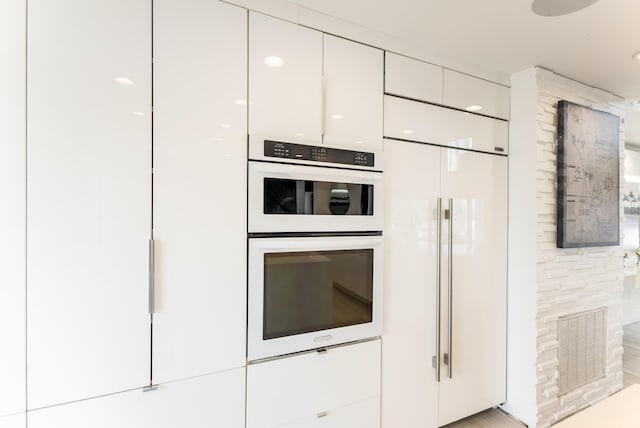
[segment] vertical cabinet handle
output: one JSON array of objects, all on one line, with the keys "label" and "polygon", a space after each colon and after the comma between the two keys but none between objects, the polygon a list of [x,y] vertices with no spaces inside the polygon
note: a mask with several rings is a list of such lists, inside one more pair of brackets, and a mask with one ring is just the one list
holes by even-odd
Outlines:
[{"label": "vertical cabinet handle", "polygon": [[150,239],[149,242],[149,295],[149,314],[154,314],[155,310],[155,268],[154,264],[155,256],[155,243],[153,239]]},{"label": "vertical cabinet handle", "polygon": [[453,253],[452,249],[453,239],[452,237],[453,233],[453,199],[449,199],[448,208],[448,285],[448,357],[447,372],[448,378],[452,378],[453,347],[452,327],[453,321],[453,264],[452,257]]},{"label": "vertical cabinet handle", "polygon": [[323,75],[321,78],[321,134],[323,138],[326,133],[326,80]]},{"label": "vertical cabinet handle", "polygon": [[433,359],[433,365],[436,370],[435,376],[436,382],[440,382],[441,350],[441,267],[441,255],[442,251],[441,247],[442,219],[442,199],[438,197],[436,207],[436,256],[436,326],[436,354]]}]

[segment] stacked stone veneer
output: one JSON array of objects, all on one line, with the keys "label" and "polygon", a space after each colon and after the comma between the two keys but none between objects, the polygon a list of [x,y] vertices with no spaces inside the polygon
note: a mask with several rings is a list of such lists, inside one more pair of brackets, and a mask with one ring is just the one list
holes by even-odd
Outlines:
[{"label": "stacked stone veneer", "polygon": [[[612,113],[623,117],[623,111],[610,94],[561,77],[539,68],[536,73],[537,83],[537,118],[536,154],[537,252],[536,279],[537,290],[536,331],[536,380],[537,428],[544,428],[622,389],[622,305],[624,272],[623,267],[623,251],[621,246],[572,249],[556,249],[557,143],[557,102],[562,99]],[[608,308],[606,339],[606,374],[604,378],[578,388],[561,397],[557,385],[559,364],[558,360],[557,317],[604,306]],[[620,180],[623,181],[624,127],[621,123],[620,168]],[[622,207],[621,209],[621,237],[622,233]]]}]

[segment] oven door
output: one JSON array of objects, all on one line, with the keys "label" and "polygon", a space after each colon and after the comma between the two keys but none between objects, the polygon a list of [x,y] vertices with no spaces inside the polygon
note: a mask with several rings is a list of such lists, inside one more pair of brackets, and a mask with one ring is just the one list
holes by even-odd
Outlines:
[{"label": "oven door", "polygon": [[383,240],[381,236],[335,236],[329,237],[279,238],[249,238],[248,339],[248,360],[255,360],[352,341],[373,337],[380,335],[382,318],[381,297],[383,254]]},{"label": "oven door", "polygon": [[249,233],[279,232],[362,231],[380,231],[383,226],[383,175],[378,172],[250,161],[249,168],[248,229]]}]

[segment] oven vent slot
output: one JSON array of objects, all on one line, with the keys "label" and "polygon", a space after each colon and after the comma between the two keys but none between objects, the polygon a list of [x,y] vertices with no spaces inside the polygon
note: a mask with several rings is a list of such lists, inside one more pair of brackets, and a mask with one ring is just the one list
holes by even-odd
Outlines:
[{"label": "oven vent slot", "polygon": [[563,395],[578,387],[601,378],[605,376],[607,308],[603,307],[589,311],[563,316],[558,319],[558,343],[559,376],[558,380],[559,395]]}]

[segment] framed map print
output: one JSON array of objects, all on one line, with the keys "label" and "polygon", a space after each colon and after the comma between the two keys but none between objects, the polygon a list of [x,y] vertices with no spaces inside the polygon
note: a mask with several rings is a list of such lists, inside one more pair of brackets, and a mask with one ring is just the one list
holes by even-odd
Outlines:
[{"label": "framed map print", "polygon": [[619,169],[620,137],[620,117],[609,113],[595,110],[562,100],[558,102],[558,159],[557,248],[608,246],[620,245],[619,219],[620,215]]}]

